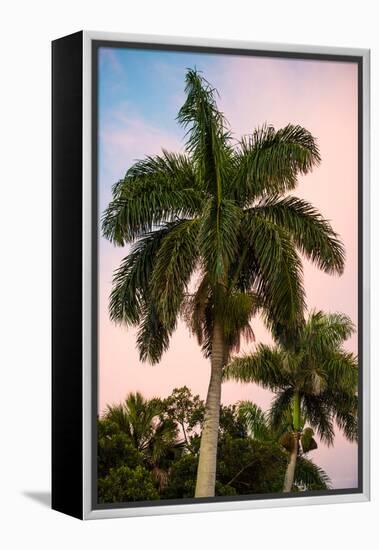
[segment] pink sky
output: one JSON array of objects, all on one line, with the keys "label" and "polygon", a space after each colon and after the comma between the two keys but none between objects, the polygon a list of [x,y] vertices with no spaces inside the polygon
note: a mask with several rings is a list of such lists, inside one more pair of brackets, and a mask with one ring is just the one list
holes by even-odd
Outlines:
[{"label": "pink sky", "polygon": [[[267,122],[278,128],[290,123],[303,125],[318,139],[322,160],[321,165],[311,174],[301,179],[298,187],[292,194],[305,198],[318,208],[325,218],[329,219],[345,245],[347,258],[345,272],[341,277],[332,277],[322,273],[305,261],[304,272],[308,308],[345,312],[357,323],[358,305],[357,280],[357,69],[354,64],[329,62],[237,57],[224,58],[208,71],[206,77],[218,89],[220,96],[219,105],[229,121],[235,137],[251,132],[256,126]],[[127,253],[126,249],[115,248],[102,240],[99,255],[99,412],[103,410],[107,403],[121,402],[128,392],[139,390],[146,396],[166,396],[176,387],[186,385],[205,399],[210,373],[209,362],[203,358],[195,339],[181,322],[173,337],[170,348],[157,366],[140,363],[135,343],[135,330],[113,325],[108,318],[108,298],[111,288],[112,273]],[[125,105],[118,110],[121,123],[115,128],[105,120],[100,130],[104,145],[104,162],[117,166],[120,178],[129,166],[125,159],[140,158],[146,154],[158,153],[162,147],[177,151],[182,148],[182,142],[165,128],[156,126]],[[334,447],[328,449],[322,445],[311,455],[318,464],[325,468],[332,479],[335,487],[353,487],[357,481],[357,445],[349,443],[338,433]],[[222,401],[226,404],[234,403],[242,399],[250,399],[267,409],[272,395],[254,385],[229,382],[223,385]],[[257,342],[270,342],[270,336],[258,318],[253,324]],[[347,344],[348,349],[357,352],[357,339],[356,334]],[[172,97],[179,108],[183,97]],[[255,349],[251,343],[244,351]]]}]

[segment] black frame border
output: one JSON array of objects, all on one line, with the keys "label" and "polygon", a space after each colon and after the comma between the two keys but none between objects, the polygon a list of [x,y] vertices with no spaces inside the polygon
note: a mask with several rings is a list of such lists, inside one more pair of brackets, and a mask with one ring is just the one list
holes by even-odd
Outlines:
[{"label": "black frame border", "polygon": [[83,393],[82,376],[83,370],[82,313],[82,276],[83,272],[82,253],[82,186],[83,86],[83,31],[52,41],[52,325],[52,447],[51,451],[52,465],[51,473],[52,497],[52,508],[81,519],[83,515]]}]

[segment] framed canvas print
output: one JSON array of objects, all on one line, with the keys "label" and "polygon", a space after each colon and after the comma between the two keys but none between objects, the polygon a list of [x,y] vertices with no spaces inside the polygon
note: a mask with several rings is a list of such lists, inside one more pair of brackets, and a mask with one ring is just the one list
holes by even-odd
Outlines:
[{"label": "framed canvas print", "polygon": [[369,494],[369,50],[268,44],[85,32],[79,32],[53,41],[53,299],[52,508],[83,519],[368,500]]}]

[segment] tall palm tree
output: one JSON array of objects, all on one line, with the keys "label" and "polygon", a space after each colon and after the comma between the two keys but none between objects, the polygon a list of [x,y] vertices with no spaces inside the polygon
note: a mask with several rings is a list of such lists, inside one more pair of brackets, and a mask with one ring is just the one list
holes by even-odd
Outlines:
[{"label": "tall palm tree", "polygon": [[[262,442],[279,442],[285,445],[285,437],[290,426],[290,415],[283,415],[281,424],[274,428],[271,422],[270,414],[264,411],[254,403],[250,401],[241,401],[238,405],[238,413],[245,423],[249,437]],[[310,428],[305,428],[302,438],[303,444],[302,450],[297,459],[293,482],[298,489],[331,489],[331,482],[329,476],[322,468],[317,465],[308,457],[308,453],[316,448],[317,445],[312,436],[314,431]]]},{"label": "tall palm tree", "polygon": [[178,431],[176,423],[165,415],[165,404],[158,398],[146,399],[139,393],[139,392],[128,394],[124,402],[118,405],[108,406],[103,416],[103,420],[107,420],[115,424],[121,432],[126,434],[136,449],[141,453],[148,468],[152,470],[160,489],[164,487],[168,473],[165,467],[168,458],[181,447],[178,438]]},{"label": "tall palm tree", "polygon": [[[342,273],[344,264],[344,250],[330,224],[305,200],[283,194],[297,186],[297,176],[307,174],[321,159],[313,136],[303,127],[289,125],[277,131],[267,124],[239,142],[233,141],[224,117],[217,107],[215,90],[196,70],[188,70],[186,77],[186,100],[177,117],[178,121],[187,131],[185,153],[177,154],[163,151],[161,155],[136,162],[113,188],[113,198],[103,216],[102,227],[104,236],[119,247],[132,243],[132,248],[115,273],[110,301],[110,317],[116,322],[139,327],[137,342],[141,360],[157,363],[166,349],[182,312],[200,341],[204,355],[210,358],[211,370],[201,442],[196,489],[196,497],[214,496],[222,371],[231,351],[237,347],[241,336],[252,336],[250,321],[258,307],[264,307],[268,318],[291,325],[299,322],[304,304],[300,252],[327,273]],[[188,288],[195,274],[197,278],[195,292],[189,297]]]},{"label": "tall palm tree", "polygon": [[257,346],[255,353],[234,359],[226,368],[224,372],[225,379],[231,379],[244,382],[253,382],[272,391],[276,394],[271,406],[270,419],[272,427],[284,431],[283,427],[286,423],[290,431],[282,435],[281,442],[289,452],[289,460],[284,483],[283,491],[288,493],[292,490],[298,457],[301,450],[305,453],[315,448],[314,431],[316,431],[322,441],[329,445],[334,444],[334,421],[349,441],[357,440],[357,414],[358,406],[357,393],[358,377],[357,358],[343,349],[343,343],[354,331],[354,326],[349,318],[342,314],[326,314],[320,311],[311,312],[307,321],[293,336],[291,341],[288,331],[285,338],[277,335],[277,345],[273,347],[261,344]]}]

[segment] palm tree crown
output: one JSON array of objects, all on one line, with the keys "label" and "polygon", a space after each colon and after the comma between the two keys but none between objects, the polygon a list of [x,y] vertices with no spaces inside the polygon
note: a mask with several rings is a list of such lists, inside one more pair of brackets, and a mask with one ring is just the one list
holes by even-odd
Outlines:
[{"label": "palm tree crown", "polygon": [[355,330],[350,318],[342,314],[325,314],[321,311],[311,312],[306,323],[296,332],[291,342],[286,332],[283,342],[279,339],[276,346],[258,345],[255,353],[234,359],[226,368],[224,372],[225,378],[245,382],[254,382],[274,392],[275,396],[270,409],[270,426],[282,435],[281,442],[292,455],[292,471],[285,485],[287,490],[291,490],[300,444],[303,452],[308,452],[318,446],[313,438],[315,430],[322,441],[331,446],[334,439],[334,421],[349,441],[357,440],[358,428],[357,422],[358,402],[357,396],[358,378],[357,357],[343,349],[343,343]]},{"label": "palm tree crown", "polygon": [[[169,340],[186,297],[191,276],[198,271],[202,276],[195,295],[197,315],[211,293],[215,294],[210,307],[214,307],[219,292],[220,309],[254,311],[253,297],[241,296],[242,292],[254,290],[264,298],[276,320],[281,317],[286,323],[301,313],[304,299],[301,277],[301,264],[296,249],[313,261],[326,272],[341,273],[344,265],[343,247],[328,222],[305,200],[282,194],[296,187],[298,174],[307,174],[321,159],[313,136],[302,127],[289,125],[276,132],[272,126],[264,126],[235,145],[215,102],[215,91],[197,71],[189,70],[186,77],[187,100],[179,112],[178,122],[187,129],[186,154],[163,152],[161,156],[149,157],[134,164],[113,188],[113,199],[104,213],[102,225],[104,236],[116,245],[135,243],[115,274],[109,312],[114,321],[139,326],[138,343],[142,359],[157,362],[169,344]],[[210,338],[210,329],[204,315],[202,319],[203,328]],[[230,304],[225,305],[227,291],[230,296]],[[225,313],[225,325],[229,318]]]},{"label": "palm tree crown", "polygon": [[226,367],[224,375],[226,379],[232,379],[245,382],[254,382],[276,393],[272,405],[270,414],[273,427],[279,427],[283,422],[284,413],[289,409],[296,392],[301,398],[301,418],[316,430],[321,440],[329,445],[333,442],[334,436],[333,419],[349,441],[354,441],[357,436],[357,394],[358,376],[357,359],[355,355],[343,349],[342,344],[355,330],[350,318],[342,314],[327,314],[317,311],[310,314],[299,335],[296,343],[292,349],[279,343],[276,347],[259,344],[254,354],[236,358]]},{"label": "palm tree crown", "polygon": [[108,406],[103,416],[103,419],[114,423],[121,432],[126,434],[137,450],[142,453],[146,461],[152,466],[156,466],[165,456],[169,452],[178,444],[178,431],[175,422],[167,418],[163,418],[164,404],[160,399],[156,398],[150,400],[146,399],[138,392],[128,394],[124,402],[119,405]]}]

